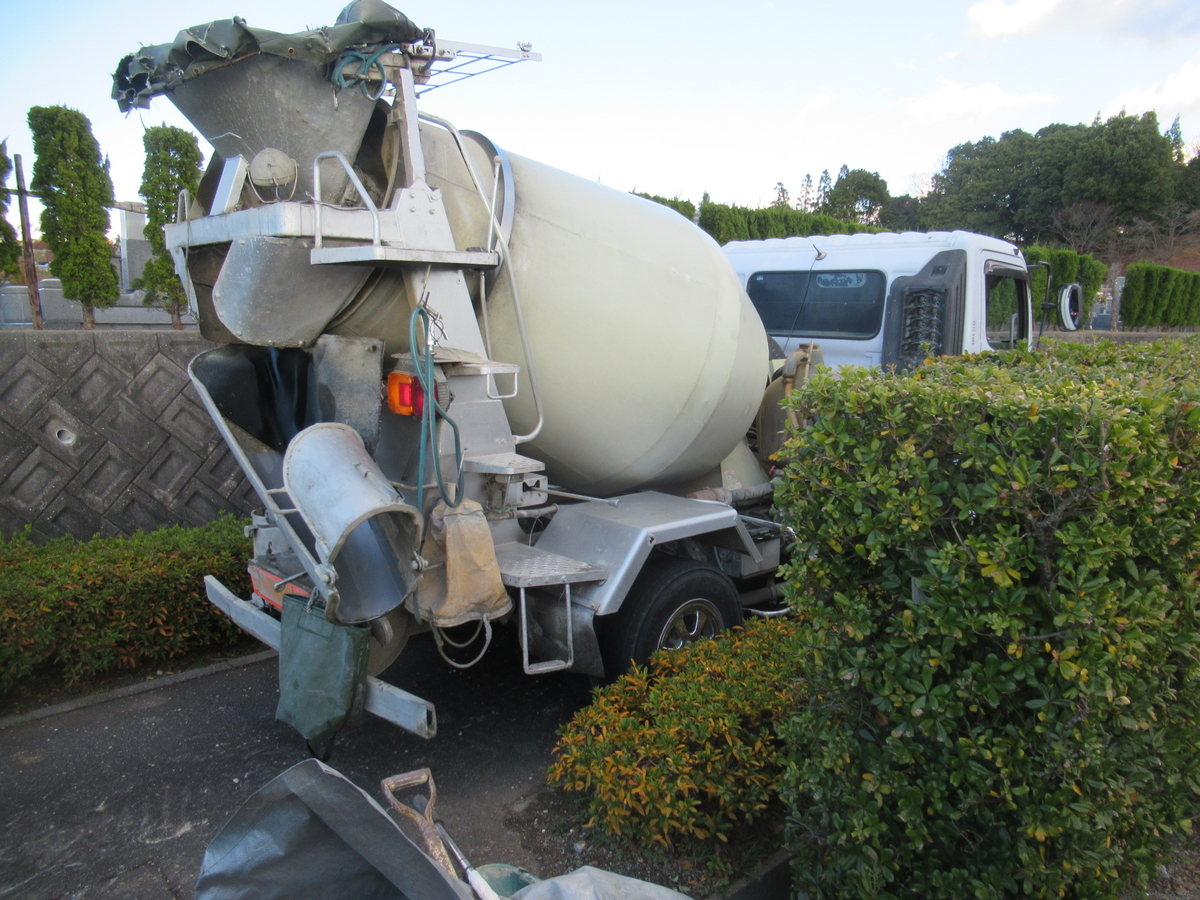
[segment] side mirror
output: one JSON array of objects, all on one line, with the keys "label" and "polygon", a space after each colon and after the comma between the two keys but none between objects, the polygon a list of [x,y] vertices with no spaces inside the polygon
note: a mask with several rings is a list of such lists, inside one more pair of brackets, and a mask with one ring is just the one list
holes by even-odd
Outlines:
[{"label": "side mirror", "polygon": [[1059,324],[1064,330],[1071,331],[1078,330],[1082,317],[1082,292],[1081,287],[1077,282],[1059,287],[1057,305]]}]

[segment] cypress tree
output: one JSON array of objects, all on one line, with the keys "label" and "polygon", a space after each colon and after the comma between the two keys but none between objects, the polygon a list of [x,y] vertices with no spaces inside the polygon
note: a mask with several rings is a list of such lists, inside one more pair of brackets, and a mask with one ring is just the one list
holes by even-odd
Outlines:
[{"label": "cypress tree", "polygon": [[106,237],[109,221],[106,207],[112,203],[113,191],[107,161],[102,158],[88,119],[78,111],[59,106],[30,108],[28,118],[36,155],[31,188],[42,199],[41,234],[53,255],[50,271],[61,280],[64,297],[80,301],[83,306],[85,329],[95,328],[93,309],[114,306],[119,293],[117,277],[111,262],[112,250]]},{"label": "cypress tree", "polygon": [[170,313],[174,329],[182,329],[181,315],[187,304],[186,295],[165,245],[164,226],[174,221],[179,193],[184,188],[194,197],[200,179],[202,156],[194,134],[173,126],[161,125],[146,129],[143,139],[146,157],[140,193],[147,205],[147,224],[144,233],[154,253],[134,286],[145,289],[144,305],[159,305]]}]

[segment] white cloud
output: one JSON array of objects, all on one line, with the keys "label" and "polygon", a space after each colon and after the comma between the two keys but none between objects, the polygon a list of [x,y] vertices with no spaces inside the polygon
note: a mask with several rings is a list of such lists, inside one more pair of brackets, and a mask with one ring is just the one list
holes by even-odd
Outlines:
[{"label": "white cloud", "polygon": [[825,90],[816,94],[811,97],[801,105],[798,111],[800,115],[809,115],[832,107],[837,99],[837,95],[833,91]]},{"label": "white cloud", "polygon": [[1176,115],[1200,112],[1200,53],[1164,79],[1144,89],[1133,89],[1121,92],[1105,109],[1105,115],[1113,115],[1123,109],[1132,114],[1142,113],[1151,110],[1158,112],[1160,121],[1167,125]]},{"label": "white cloud", "polygon": [[1014,0],[1010,3],[1005,0],[983,0],[968,9],[968,19],[971,25],[969,35],[987,38],[998,38],[1035,33],[1045,27],[1047,22],[1053,18],[1057,9],[1063,5],[1063,0]]},{"label": "white cloud", "polygon": [[969,36],[993,39],[1051,34],[1060,29],[1097,31],[1113,37],[1139,37],[1155,42],[1168,42],[1200,33],[1200,9],[1194,0],[980,0],[968,9]]},{"label": "white cloud", "polygon": [[902,105],[906,114],[915,119],[926,121],[954,119],[983,119],[997,113],[1014,111],[1032,106],[1051,104],[1059,98],[1043,93],[1012,94],[1006,92],[994,82],[986,82],[969,87],[939,76],[939,84],[934,90],[904,100]]}]

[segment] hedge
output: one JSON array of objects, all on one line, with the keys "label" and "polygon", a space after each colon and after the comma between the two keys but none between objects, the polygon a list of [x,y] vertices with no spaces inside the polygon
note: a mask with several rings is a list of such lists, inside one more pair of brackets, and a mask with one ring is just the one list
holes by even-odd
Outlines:
[{"label": "hedge", "polygon": [[985,358],[933,360],[904,378],[861,369],[819,374],[795,397],[802,428],[786,443],[776,504],[799,539],[787,571],[789,597],[802,610],[799,663],[806,699],[782,726],[788,765],[781,785],[798,854],[793,876],[803,898],[1113,897],[1127,885],[1144,885],[1170,836],[1188,831],[1200,783],[1200,639],[1197,635],[1200,559],[1200,395],[1195,380],[1200,343],[1063,345],[1052,354],[1005,353]]},{"label": "hedge", "polygon": [[868,233],[881,232],[879,228],[785,207],[746,208],[710,202],[703,203],[700,209],[698,225],[721,245],[736,240],[756,240],[797,236]]},{"label": "hedge", "polygon": [[594,700],[561,729],[548,779],[552,785],[589,794],[589,810],[602,830],[665,846],[705,841],[714,846],[727,841],[735,826],[754,822],[772,807],[783,762],[773,726],[797,702],[794,685],[798,657],[798,626],[794,620],[757,620],[713,641],[698,642],[674,652],[655,654],[648,670],[639,666],[596,694]]},{"label": "hedge", "polygon": [[1128,327],[1200,327],[1200,274],[1148,263],[1134,263],[1127,268],[1125,285],[1120,302],[1120,315],[1122,323]]},{"label": "hedge", "polygon": [[206,599],[202,576],[213,573],[243,597],[250,592],[246,561],[252,551],[241,521],[225,516],[202,528],[169,527],[127,538],[100,536],[84,542],[66,536],[37,546],[23,532],[0,542],[0,691],[8,690],[33,673],[50,667],[70,683],[116,668],[160,661],[211,645],[230,643],[242,633]]},{"label": "hedge", "polygon": [[[1081,286],[1082,304],[1081,324],[1089,320],[1091,308],[1107,274],[1107,266],[1088,255],[1077,253],[1069,249],[1053,248],[1034,245],[1024,251],[1027,262],[1031,265],[1041,262],[1050,262],[1052,275],[1051,288],[1051,300],[1056,301],[1059,287],[1077,282]],[[1036,310],[1046,295],[1046,271],[1043,266],[1032,269],[1032,290]],[[1055,321],[1052,313],[1049,321]]]},{"label": "hedge", "polygon": [[673,198],[668,198],[661,196],[638,192],[634,191],[635,195],[662,205],[669,207],[685,217],[690,221],[695,221],[696,213],[695,205],[690,201],[681,199],[677,197]]}]

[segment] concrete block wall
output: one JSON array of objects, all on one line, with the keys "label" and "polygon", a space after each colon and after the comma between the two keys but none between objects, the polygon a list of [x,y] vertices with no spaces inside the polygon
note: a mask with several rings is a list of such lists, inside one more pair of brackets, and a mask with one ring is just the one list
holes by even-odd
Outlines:
[{"label": "concrete block wall", "polygon": [[[132,330],[171,327],[170,315],[164,309],[142,305],[142,292],[121,294],[116,305],[110,308],[93,310],[97,329]],[[44,278],[38,283],[44,322],[48,329],[82,329],[83,309],[79,301],[64,299],[60,280],[55,278]],[[31,328],[31,315],[27,288],[23,285],[0,285],[0,329]],[[195,323],[190,313],[184,313],[183,320],[185,327],[195,329]]]},{"label": "concrete block wall", "polygon": [[31,524],[36,538],[126,534],[170,524],[200,525],[215,518],[222,509],[244,516],[256,503],[256,497],[196,396],[185,371],[190,358],[209,345],[194,331],[62,331],[0,330],[0,533],[10,534]]}]

